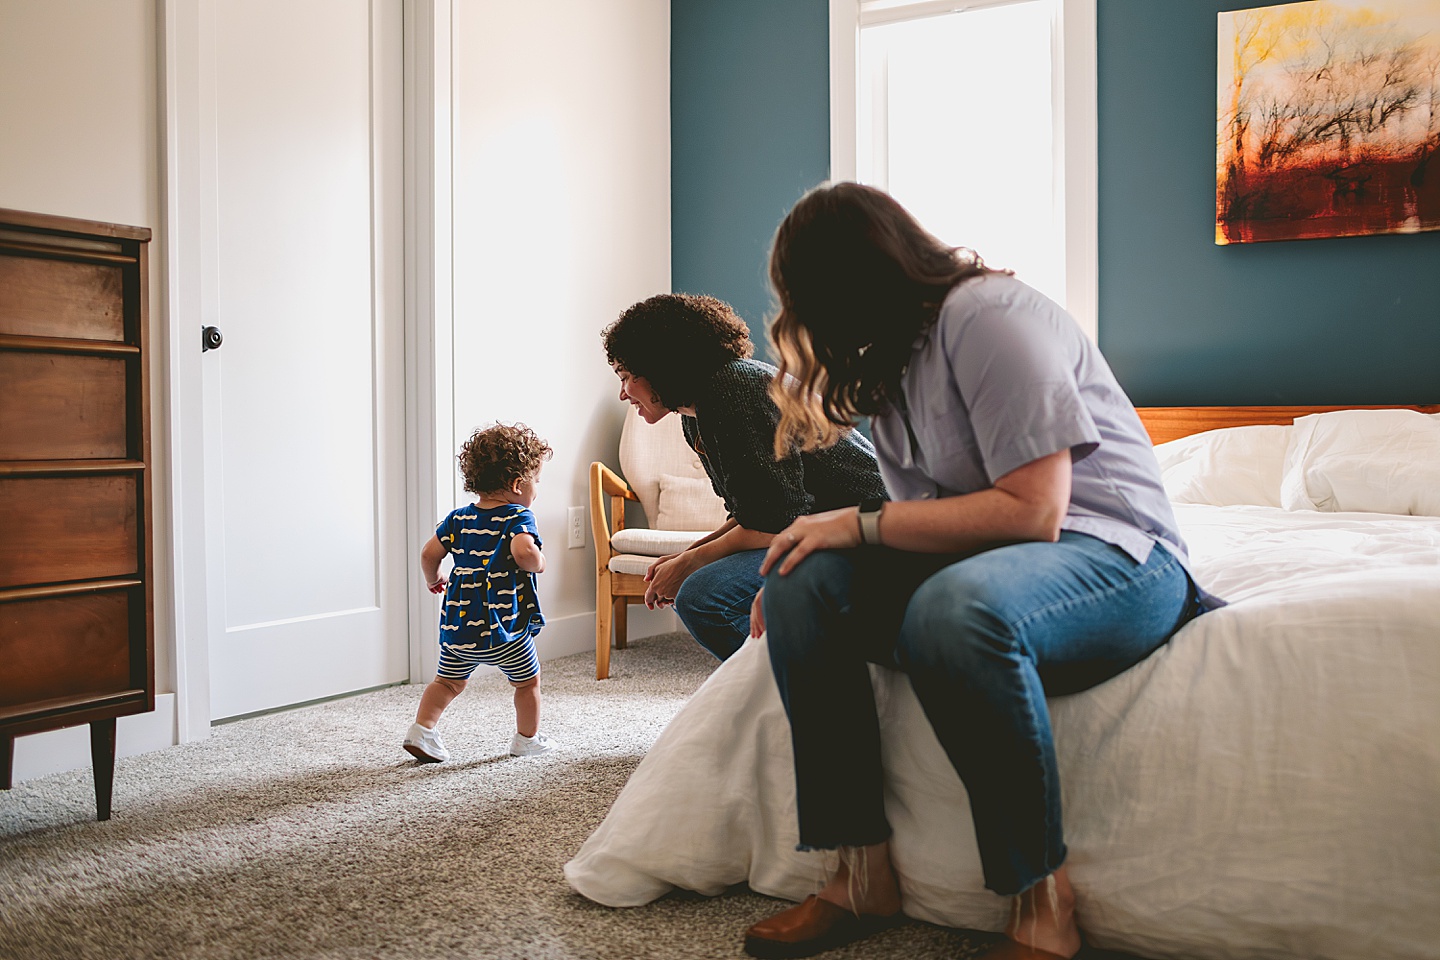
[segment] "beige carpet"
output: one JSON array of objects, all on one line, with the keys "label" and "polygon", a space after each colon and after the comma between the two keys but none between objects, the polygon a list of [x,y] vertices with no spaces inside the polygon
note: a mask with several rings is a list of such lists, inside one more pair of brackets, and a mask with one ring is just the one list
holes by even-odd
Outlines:
[{"label": "beige carpet", "polygon": [[[715,664],[683,633],[637,641],[615,655],[612,680],[597,685],[588,655],[545,664],[543,728],[566,745],[556,756],[518,760],[505,755],[514,724],[508,687],[498,676],[476,681],[448,712],[441,729],[454,756],[447,764],[418,765],[398,747],[421,695],[419,686],[405,686],[216,727],[208,740],[117,762],[113,820],[96,823],[89,770],[28,781],[0,796],[0,959],[124,960],[128,958],[617,958],[739,958],[742,929],[785,904],[741,889],[716,899],[679,894],[637,909],[611,910],[573,894],[560,870],[598,823],[656,736]],[[988,938],[912,923],[824,957],[968,957]],[[685,816],[684,810],[655,810],[655,816]]]}]

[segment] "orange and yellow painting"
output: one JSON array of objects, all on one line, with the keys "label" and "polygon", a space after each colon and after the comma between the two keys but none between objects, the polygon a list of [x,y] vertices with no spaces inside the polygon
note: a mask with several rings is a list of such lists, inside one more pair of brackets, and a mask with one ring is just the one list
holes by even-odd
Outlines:
[{"label": "orange and yellow painting", "polygon": [[1440,162],[1430,163],[1440,145],[1440,0],[1308,0],[1218,14],[1216,244],[1440,230]]}]

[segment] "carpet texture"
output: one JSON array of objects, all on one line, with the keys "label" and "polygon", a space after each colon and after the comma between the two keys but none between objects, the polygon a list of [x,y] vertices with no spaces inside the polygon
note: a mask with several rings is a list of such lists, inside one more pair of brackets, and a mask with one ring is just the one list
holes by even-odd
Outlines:
[{"label": "carpet texture", "polygon": [[[506,755],[514,726],[510,689],[498,675],[477,679],[448,711],[440,726],[453,760],[420,766],[399,748],[423,688],[408,685],[216,727],[207,740],[116,762],[113,820],[96,823],[89,769],[27,781],[0,795],[0,959],[124,960],[128,958],[444,958],[668,958],[740,958],[743,928],[787,904],[740,889],[715,899],[680,893],[636,909],[614,910],[588,902],[569,889],[560,870],[597,825],[659,732],[715,665],[685,633],[641,639],[614,654],[612,680],[595,683],[592,658],[581,654],[544,664],[542,728],[564,745],[561,753],[519,760]],[[970,957],[991,939],[916,922],[824,957]],[[686,816],[683,810],[655,810],[655,816]]]}]

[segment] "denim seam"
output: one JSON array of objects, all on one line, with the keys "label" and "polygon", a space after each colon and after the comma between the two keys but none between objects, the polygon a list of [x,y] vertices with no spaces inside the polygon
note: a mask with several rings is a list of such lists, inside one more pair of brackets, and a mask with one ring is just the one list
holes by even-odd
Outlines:
[{"label": "denim seam", "polygon": [[1097,592],[1089,592],[1083,596],[1060,599],[1032,611],[1013,622],[1012,629],[1019,630],[1026,624],[1042,616],[1070,609],[1105,599],[1119,592],[1142,584],[1166,572],[1171,564],[1178,564],[1177,560],[1167,552],[1166,561],[1149,572],[1121,584],[1114,585]]}]

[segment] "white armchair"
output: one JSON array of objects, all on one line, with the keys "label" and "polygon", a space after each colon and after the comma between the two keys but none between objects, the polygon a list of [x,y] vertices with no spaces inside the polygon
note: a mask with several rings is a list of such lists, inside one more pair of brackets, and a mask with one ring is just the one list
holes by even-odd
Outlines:
[{"label": "white armchair", "polygon": [[[589,484],[591,524],[596,550],[596,679],[608,678],[612,624],[616,648],[625,648],[627,604],[642,601],[647,586],[643,576],[656,557],[678,552],[723,524],[727,514],[722,500],[716,496],[697,454],[685,442],[678,413],[651,425],[644,422],[633,407],[627,411],[619,446],[619,461],[625,480],[598,461],[591,464]],[[626,528],[624,506],[627,500],[639,501],[649,525],[644,528]]]}]

